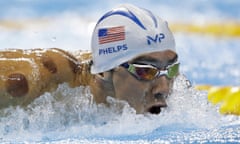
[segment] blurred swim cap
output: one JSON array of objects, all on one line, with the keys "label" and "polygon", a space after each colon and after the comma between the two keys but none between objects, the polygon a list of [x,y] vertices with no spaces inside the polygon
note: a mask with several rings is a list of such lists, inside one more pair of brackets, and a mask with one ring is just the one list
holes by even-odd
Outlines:
[{"label": "blurred swim cap", "polygon": [[175,51],[175,43],[174,38],[171,32],[168,27],[167,22],[154,15],[150,11],[128,4],[123,4],[107,13],[100,18],[95,27],[92,37],[91,47],[92,49],[93,64],[91,68],[91,73],[94,74],[103,72],[114,68],[127,61],[132,59],[137,56],[145,53],[161,51],[166,50],[170,50]]}]

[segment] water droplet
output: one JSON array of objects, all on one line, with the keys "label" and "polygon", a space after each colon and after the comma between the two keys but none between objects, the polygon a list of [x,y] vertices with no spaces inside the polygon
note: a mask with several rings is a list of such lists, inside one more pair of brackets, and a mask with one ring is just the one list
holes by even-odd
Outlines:
[{"label": "water droplet", "polygon": [[52,40],[54,42],[55,42],[57,38],[56,37],[52,37],[51,41]]}]

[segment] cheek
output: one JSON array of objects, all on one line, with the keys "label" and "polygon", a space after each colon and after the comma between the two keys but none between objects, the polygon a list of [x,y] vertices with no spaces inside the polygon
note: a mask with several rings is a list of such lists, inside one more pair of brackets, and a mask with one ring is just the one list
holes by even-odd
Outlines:
[{"label": "cheek", "polygon": [[136,108],[138,106],[143,104],[145,97],[146,92],[148,88],[148,85],[145,83],[143,83],[138,80],[130,74],[125,70],[123,69],[119,69],[118,71],[114,72],[113,78],[113,82],[115,91],[115,97],[118,99],[124,100],[128,102],[131,106]]}]

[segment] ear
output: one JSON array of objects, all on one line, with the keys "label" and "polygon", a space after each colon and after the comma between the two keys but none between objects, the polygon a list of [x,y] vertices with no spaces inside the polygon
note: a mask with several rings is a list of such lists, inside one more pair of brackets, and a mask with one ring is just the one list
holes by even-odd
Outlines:
[{"label": "ear", "polygon": [[106,97],[109,96],[115,97],[115,93],[114,86],[112,81],[112,77],[113,73],[112,71],[107,71],[109,72],[105,72],[98,74],[95,75],[92,82],[90,84],[90,89],[96,103],[107,103],[106,101]]},{"label": "ear", "polygon": [[109,71],[97,74],[98,77],[105,81],[109,83],[109,82],[112,83],[112,74],[113,74],[112,70]]}]

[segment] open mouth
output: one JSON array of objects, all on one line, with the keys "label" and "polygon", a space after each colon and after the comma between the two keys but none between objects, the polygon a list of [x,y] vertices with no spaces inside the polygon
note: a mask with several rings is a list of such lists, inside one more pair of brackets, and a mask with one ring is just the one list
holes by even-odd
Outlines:
[{"label": "open mouth", "polygon": [[149,108],[148,107],[148,112],[152,114],[159,114],[161,112],[161,108],[166,107],[166,105],[161,105],[157,104],[159,105],[154,105]]},{"label": "open mouth", "polygon": [[161,107],[159,106],[153,106],[149,108],[148,111],[149,112],[152,114],[159,114],[161,111]]}]

